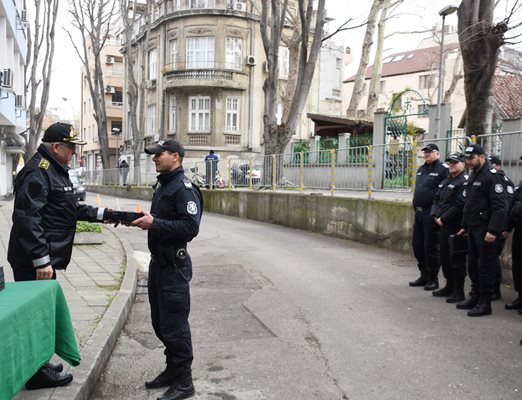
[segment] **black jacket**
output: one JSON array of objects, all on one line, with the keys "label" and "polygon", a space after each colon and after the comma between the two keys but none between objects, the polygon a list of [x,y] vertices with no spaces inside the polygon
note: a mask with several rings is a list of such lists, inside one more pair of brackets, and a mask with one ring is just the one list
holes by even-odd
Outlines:
[{"label": "black jacket", "polygon": [[153,260],[161,266],[178,266],[183,264],[183,258],[180,259],[178,250],[186,248],[188,242],[198,235],[202,211],[202,197],[199,190],[184,174],[183,168],[179,166],[176,170],[160,174],[155,189],[151,206],[151,214],[154,218],[152,226],[148,233],[148,246]]},{"label": "black jacket", "polygon": [[417,170],[417,174],[414,194],[413,199],[413,203],[414,207],[421,207],[424,209],[430,209],[433,203],[439,185],[448,175],[448,169],[438,160],[436,160],[430,164],[425,163]]},{"label": "black jacket", "polygon": [[477,172],[473,171],[469,178],[463,193],[466,199],[463,212],[462,227],[466,229],[486,227],[489,233],[498,234],[505,229],[508,211],[508,203],[506,190],[504,188],[504,179],[487,161],[484,166]]},{"label": "black jacket", "polygon": [[105,210],[79,204],[73,192],[73,187],[68,174],[68,167],[61,166],[48,152],[44,145],[40,145],[35,154],[26,165],[18,174],[15,181],[15,196],[12,228],[8,248],[8,259],[13,269],[27,270],[46,267],[51,264],[54,269],[65,269],[70,261],[77,220],[96,221],[102,221]]},{"label": "black jacket", "polygon": [[515,228],[522,229],[522,180],[514,190],[512,205],[509,213],[509,217],[508,230]]},{"label": "black jacket", "polygon": [[431,209],[431,214],[432,218],[441,218],[444,225],[459,227],[462,219],[462,211],[464,206],[465,198],[461,195],[464,189],[464,185],[467,180],[467,175],[463,171],[455,177],[450,176],[443,180],[440,185],[435,197],[434,203]]}]

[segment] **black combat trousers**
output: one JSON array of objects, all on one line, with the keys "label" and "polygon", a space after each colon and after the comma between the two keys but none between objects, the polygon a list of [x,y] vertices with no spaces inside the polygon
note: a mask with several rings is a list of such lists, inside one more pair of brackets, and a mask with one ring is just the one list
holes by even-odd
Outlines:
[{"label": "black combat trousers", "polygon": [[443,226],[440,232],[440,260],[444,277],[445,277],[448,283],[454,283],[456,278],[459,279],[464,279],[466,275],[466,254],[463,252],[455,252],[452,254],[450,247],[451,236],[455,235],[460,230],[460,226]]},{"label": "black combat trousers", "polygon": [[416,210],[413,229],[412,244],[414,255],[418,263],[418,267],[422,274],[430,273],[430,279],[435,279],[437,276],[439,268],[439,243],[440,239],[439,234],[439,227],[430,216],[430,210]]},{"label": "black combat trousers", "polygon": [[148,285],[148,293],[151,310],[152,325],[156,335],[165,346],[165,353],[169,367],[179,370],[180,373],[191,368],[193,355],[190,326],[188,320],[190,309],[190,296],[189,283],[192,277],[192,266],[189,257],[183,267],[161,266],[152,259],[149,266]]},{"label": "black combat trousers", "polygon": [[475,227],[468,229],[468,272],[471,282],[472,291],[482,297],[489,299],[493,291],[496,280],[496,262],[498,255],[499,239],[498,235],[494,242],[489,243],[484,241],[485,236],[487,232],[487,225],[479,227]]},{"label": "black combat trousers", "polygon": [[515,228],[512,238],[512,272],[514,285],[514,289],[522,296],[522,228]]}]

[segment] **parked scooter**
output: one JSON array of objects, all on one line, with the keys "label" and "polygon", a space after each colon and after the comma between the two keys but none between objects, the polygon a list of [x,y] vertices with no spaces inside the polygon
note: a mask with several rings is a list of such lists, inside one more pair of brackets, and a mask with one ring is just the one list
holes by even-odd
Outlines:
[{"label": "parked scooter", "polygon": [[[192,178],[191,179],[193,183],[199,187],[205,187],[206,185],[206,177],[202,172],[201,173],[197,167],[191,167],[190,170],[193,174]],[[216,170],[214,185],[214,187],[220,188],[224,188],[225,187],[225,183],[224,179],[220,176],[219,170]]]}]

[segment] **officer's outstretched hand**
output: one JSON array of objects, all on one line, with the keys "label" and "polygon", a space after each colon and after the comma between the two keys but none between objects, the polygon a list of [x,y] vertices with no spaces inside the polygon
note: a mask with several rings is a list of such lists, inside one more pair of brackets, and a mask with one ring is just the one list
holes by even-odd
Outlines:
[{"label": "officer's outstretched hand", "polygon": [[130,223],[130,226],[135,226],[140,228],[143,230],[149,230],[152,226],[154,218],[152,215],[146,212],[143,212],[144,216],[138,219],[137,219]]},{"label": "officer's outstretched hand", "polygon": [[490,243],[494,242],[497,236],[489,232],[487,232],[484,239],[485,242]]},{"label": "officer's outstretched hand", "polygon": [[36,279],[39,280],[48,280],[52,279],[54,271],[51,265],[48,266],[43,268],[40,268],[36,269]]},{"label": "officer's outstretched hand", "polygon": [[462,228],[457,232],[457,234],[455,235],[460,236],[465,236],[466,234],[466,229]]}]

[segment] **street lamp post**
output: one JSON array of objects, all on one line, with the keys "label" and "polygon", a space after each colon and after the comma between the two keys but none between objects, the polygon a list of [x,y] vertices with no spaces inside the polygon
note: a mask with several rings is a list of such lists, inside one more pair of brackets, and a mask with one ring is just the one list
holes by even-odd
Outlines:
[{"label": "street lamp post", "polygon": [[436,127],[435,139],[441,137],[441,105],[443,93],[444,79],[444,45],[445,23],[445,17],[457,11],[458,7],[452,5],[448,5],[439,11],[439,15],[442,16],[442,27],[440,47],[439,64],[439,78],[438,87],[437,104]]}]

